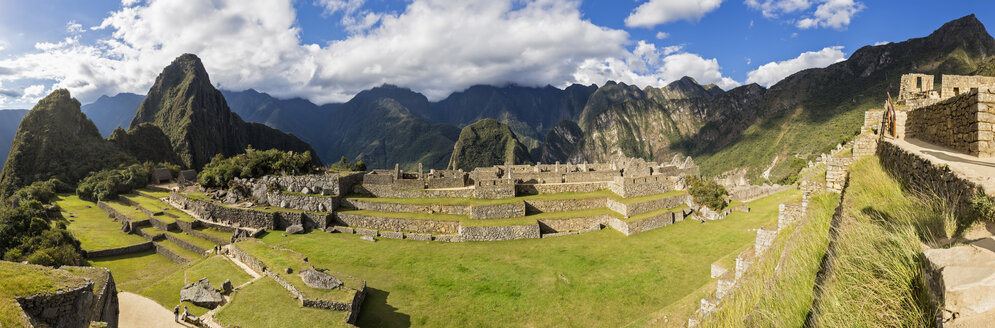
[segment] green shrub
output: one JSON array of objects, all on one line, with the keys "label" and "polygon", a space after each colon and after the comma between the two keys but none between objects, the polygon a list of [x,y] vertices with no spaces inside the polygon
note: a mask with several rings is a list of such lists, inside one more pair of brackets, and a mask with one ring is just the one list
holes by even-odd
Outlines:
[{"label": "green shrub", "polygon": [[13,202],[27,202],[32,200],[36,200],[43,203],[49,203],[55,198],[57,193],[68,192],[72,192],[72,187],[55,178],[54,178],[46,181],[37,181],[26,187],[20,189],[13,194],[10,199]]},{"label": "green shrub", "polygon": [[807,162],[804,158],[800,158],[794,157],[789,165],[789,174],[780,180],[779,184],[785,185],[794,184],[798,180],[798,176],[802,169],[807,168]]},{"label": "green shrub", "polygon": [[699,204],[703,204],[716,211],[724,209],[728,204],[725,197],[728,196],[727,190],[716,182],[712,180],[705,181],[696,176],[687,176],[686,179],[688,186],[689,192],[693,197],[695,202]]},{"label": "green shrub", "polygon": [[65,224],[58,221],[53,225],[53,219],[49,216],[51,206],[42,202],[50,202],[55,199],[53,189],[56,189],[57,181],[49,181],[36,183],[15,192],[17,205],[0,205],[0,253],[6,261],[27,261],[31,263],[56,266],[67,265],[78,265],[83,263],[80,244],[65,228]]},{"label": "green shrub", "polygon": [[282,151],[275,149],[260,151],[249,147],[245,153],[228,158],[217,154],[203,169],[198,176],[198,182],[203,186],[213,188],[226,188],[236,178],[255,178],[273,174],[304,174],[314,169],[310,152],[299,153]]},{"label": "green shrub", "polygon": [[151,163],[137,164],[117,169],[112,169],[104,170],[92,173],[81,181],[76,188],[76,193],[81,199],[93,201],[116,199],[119,194],[126,193],[138,188],[144,187],[148,184],[154,165]]},{"label": "green shrub", "polygon": [[339,161],[335,163],[328,166],[327,170],[331,172],[338,172],[361,171],[367,171],[367,166],[363,160],[359,160],[354,163],[349,163],[344,155],[342,156]]},{"label": "green shrub", "polygon": [[979,191],[972,197],[971,202],[972,211],[975,219],[982,220],[995,221],[995,201],[994,201],[983,193]]}]

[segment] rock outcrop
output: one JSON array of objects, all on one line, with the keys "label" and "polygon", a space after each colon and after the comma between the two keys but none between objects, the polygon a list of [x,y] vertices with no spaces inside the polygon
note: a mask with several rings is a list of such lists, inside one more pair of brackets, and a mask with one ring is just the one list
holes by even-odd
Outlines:
[{"label": "rock outcrop", "polygon": [[306,285],[313,288],[324,289],[332,289],[340,286],[344,283],[337,278],[329,274],[319,271],[311,269],[307,269],[302,271],[298,274]]},{"label": "rock outcrop", "polygon": [[212,309],[223,303],[224,299],[220,292],[214,289],[206,277],[187,285],[180,291],[180,301],[188,301],[198,306]]}]

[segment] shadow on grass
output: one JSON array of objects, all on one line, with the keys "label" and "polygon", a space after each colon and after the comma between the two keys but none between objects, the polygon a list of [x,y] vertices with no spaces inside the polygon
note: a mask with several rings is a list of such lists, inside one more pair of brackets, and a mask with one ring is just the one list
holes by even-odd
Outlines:
[{"label": "shadow on grass", "polygon": [[410,315],[397,312],[398,308],[393,307],[387,303],[389,292],[373,288],[367,287],[367,294],[362,306],[360,314],[357,321],[357,326],[362,327],[411,327]]}]

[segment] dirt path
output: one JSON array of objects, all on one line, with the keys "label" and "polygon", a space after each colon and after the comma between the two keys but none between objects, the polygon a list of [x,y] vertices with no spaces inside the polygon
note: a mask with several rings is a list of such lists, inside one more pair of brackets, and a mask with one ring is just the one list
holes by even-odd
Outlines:
[{"label": "dirt path", "polygon": [[167,309],[152,300],[142,296],[128,292],[118,292],[119,306],[119,327],[124,328],[134,327],[153,328],[195,327],[193,325],[176,323],[171,309]]}]

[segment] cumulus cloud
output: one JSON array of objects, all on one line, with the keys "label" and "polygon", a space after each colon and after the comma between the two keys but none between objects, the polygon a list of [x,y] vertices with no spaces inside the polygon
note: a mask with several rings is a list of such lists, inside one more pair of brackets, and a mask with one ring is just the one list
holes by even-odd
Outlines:
[{"label": "cumulus cloud", "polygon": [[659,32],[656,34],[656,38],[660,40],[668,38],[670,36],[669,33],[663,32]]},{"label": "cumulus cloud", "polygon": [[768,87],[778,82],[788,76],[802,70],[810,68],[823,67],[845,60],[842,46],[835,46],[831,47],[827,47],[819,51],[804,52],[795,58],[778,62],[771,62],[763,65],[753,71],[749,72],[746,83],[756,83]]},{"label": "cumulus cloud", "polygon": [[[164,66],[183,53],[195,53],[202,59],[213,82],[228,90],[253,88],[281,97],[303,97],[318,103],[346,101],[361,90],[388,83],[412,88],[435,100],[476,84],[567,85],[574,82],[602,84],[609,79],[642,85],[660,86],[688,74],[703,83],[717,83],[725,88],[739,84],[722,75],[717,61],[684,51],[681,45],[661,47],[645,42],[634,42],[625,31],[598,26],[583,18],[578,1],[532,0],[488,0],[474,1],[414,0],[400,13],[367,13],[357,24],[363,26],[345,39],[321,45],[302,43],[292,0],[196,0],[174,1],[132,1],[89,29],[110,35],[90,44],[82,43],[77,29],[60,42],[36,44],[36,52],[0,59],[0,81],[56,81],[48,89],[67,88],[85,104],[102,95],[123,92],[145,93]],[[361,1],[323,1],[327,11],[360,13]]]},{"label": "cumulus cloud", "polygon": [[760,10],[765,17],[770,18],[775,18],[783,14],[805,10],[811,7],[813,1],[807,0],[746,0],[745,4],[749,7],[756,10]]},{"label": "cumulus cloud", "polygon": [[862,11],[865,7],[862,3],[851,0],[826,0],[820,4],[812,16],[803,19],[797,22],[796,26],[802,29],[806,29],[820,27],[830,27],[838,30],[843,29],[848,26],[851,20],[858,12]]},{"label": "cumulus cloud", "polygon": [[[796,13],[803,13],[788,21],[798,28],[802,29],[819,28],[833,28],[839,30],[846,28],[854,16],[866,7],[863,3],[852,0],[745,0],[745,4],[751,9],[758,10],[767,18],[777,18]],[[813,5],[819,4],[814,11],[808,11]]]},{"label": "cumulus cloud", "polygon": [[33,97],[39,96],[43,94],[45,90],[45,89],[44,85],[32,85],[24,89],[24,96]]},{"label": "cumulus cloud", "polygon": [[635,8],[625,20],[625,25],[629,27],[640,27],[651,28],[658,25],[681,20],[695,21],[699,20],[706,14],[718,8],[723,0],[650,0]]}]

